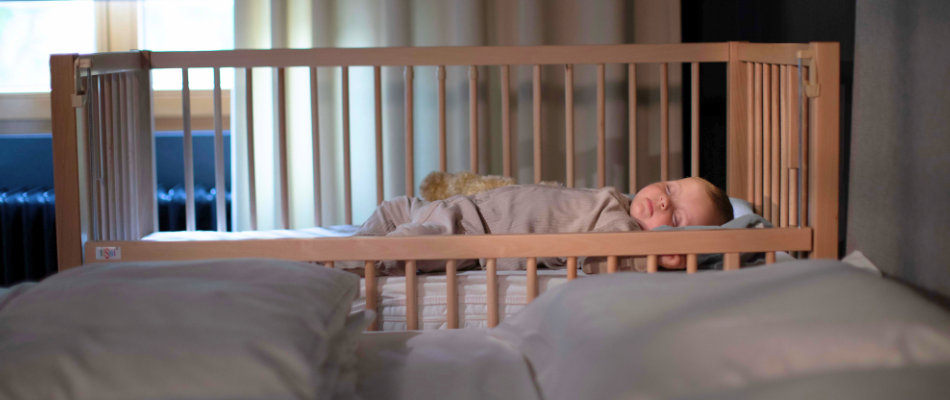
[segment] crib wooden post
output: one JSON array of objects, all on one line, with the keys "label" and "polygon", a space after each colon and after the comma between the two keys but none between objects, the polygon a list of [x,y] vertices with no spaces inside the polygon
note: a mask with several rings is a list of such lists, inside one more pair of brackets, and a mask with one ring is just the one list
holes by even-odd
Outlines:
[{"label": "crib wooden post", "polygon": [[699,166],[699,155],[700,139],[699,141],[700,127],[699,122],[700,114],[699,110],[700,104],[699,93],[700,95],[699,78],[699,63],[694,61],[691,65],[691,177],[700,177]]},{"label": "crib wooden post", "polygon": [[575,169],[574,164],[575,159],[574,138],[574,116],[573,69],[573,64],[565,64],[565,125],[566,131],[565,144],[566,152],[565,150],[566,174],[565,185],[569,188],[573,188],[575,179],[574,174]]},{"label": "crib wooden post", "polygon": [[779,211],[780,214],[779,227],[788,227],[788,188],[789,176],[788,174],[789,162],[788,142],[789,138],[788,131],[789,119],[787,99],[788,99],[788,68],[785,64],[780,67],[780,95],[781,125],[780,140],[781,144],[780,155],[780,175],[779,200],[780,198]]},{"label": "crib wooden post", "polygon": [[[364,308],[366,310],[377,311],[377,287],[376,278],[375,261],[370,260],[366,260],[364,264],[364,282],[365,290],[364,297],[365,301]],[[377,324],[378,318],[376,318],[367,329],[369,331],[375,331],[379,329]]]},{"label": "crib wooden post", "polygon": [[405,274],[406,296],[405,302],[406,306],[406,330],[415,330],[419,329],[418,320],[418,304],[417,279],[416,275],[417,269],[417,265],[415,260],[407,260],[405,263]]},{"label": "crib wooden post", "polygon": [[447,137],[446,128],[445,81],[446,77],[445,66],[441,65],[437,69],[438,91],[438,114],[440,161],[440,172],[447,172]]},{"label": "crib wooden post", "polygon": [[608,274],[612,274],[617,272],[618,270],[618,257],[616,256],[608,256],[607,258],[607,262]]},{"label": "crib wooden post", "polygon": [[314,210],[315,226],[322,226],[322,197],[320,141],[319,98],[319,86],[318,71],[316,67],[310,67],[310,88],[311,110],[311,130],[313,169],[314,205]]},{"label": "crib wooden post", "polygon": [[577,275],[578,263],[578,257],[568,257],[567,262],[567,280],[570,281],[576,279]]},{"label": "crib wooden post", "polygon": [[502,126],[502,131],[503,149],[502,153],[503,163],[503,174],[507,177],[512,177],[511,130],[510,93],[509,95],[510,79],[510,67],[504,64],[501,68]]},{"label": "crib wooden post", "polygon": [[692,274],[697,272],[698,268],[698,259],[697,254],[688,254],[686,260],[686,269],[688,274]]},{"label": "crib wooden post", "polygon": [[114,81],[114,90],[116,97],[115,117],[116,125],[115,131],[117,142],[116,149],[117,181],[117,209],[120,216],[120,239],[125,240],[130,240],[131,236],[129,197],[129,179],[130,167],[127,155],[128,146],[127,115],[126,105],[127,101],[124,73],[112,74]]},{"label": "crib wooden post", "polygon": [[375,138],[376,160],[376,182],[377,204],[381,204],[385,200],[384,189],[383,151],[383,126],[382,97],[381,66],[374,66],[374,94],[375,116]]},{"label": "crib wooden post", "polygon": [[533,140],[534,160],[534,183],[540,183],[542,178],[541,163],[541,111],[541,70],[540,65],[533,65],[533,120],[534,136]]},{"label": "crib wooden post", "polygon": [[650,273],[656,273],[658,270],[658,256],[656,255],[648,255],[647,258],[647,272]]},{"label": "crib wooden post", "polygon": [[[249,211],[250,225],[251,230],[257,230],[257,214],[255,152],[254,135],[253,90],[253,73],[252,68],[245,68],[246,116],[246,138],[247,154]],[[315,202],[319,205],[319,197],[315,192]],[[312,89],[316,82],[311,82]],[[318,220],[316,226],[321,226]]]},{"label": "crib wooden post", "polygon": [[752,99],[753,67],[751,63],[741,61],[739,57],[739,48],[745,43],[737,42],[728,42],[729,55],[727,69],[727,86],[728,90],[727,117],[727,141],[726,152],[727,192],[731,197],[744,198],[753,203],[752,180],[752,128]]},{"label": "crib wooden post", "polygon": [[222,232],[227,231],[227,220],[225,192],[225,172],[224,149],[224,141],[222,123],[222,110],[220,68],[213,68],[213,75],[214,83],[213,98],[214,109],[213,113],[214,131],[215,129],[214,143],[215,177],[217,231]]},{"label": "crib wooden post", "polygon": [[538,289],[537,260],[537,258],[533,257],[528,257],[527,260],[527,280],[526,285],[528,302],[532,301],[537,297],[539,292]]},{"label": "crib wooden post", "polygon": [[414,129],[413,122],[413,66],[406,66],[404,71],[405,91],[405,141],[406,163],[406,196],[410,197],[414,197],[414,161],[413,157],[414,153],[413,133]]},{"label": "crib wooden post", "polygon": [[[753,185],[754,177],[754,145],[755,141],[754,136],[755,117],[754,98],[754,63],[750,62],[746,62],[746,74],[747,78],[746,87],[746,124],[745,129],[746,151],[743,155],[746,161],[746,184],[744,185],[746,198],[750,204],[754,204],[755,200],[755,194]],[[732,152],[742,152],[737,150]]]},{"label": "crib wooden post", "polygon": [[78,144],[78,127],[75,110],[72,103],[72,96],[75,90],[75,70],[74,65],[77,55],[73,54],[51,56],[50,63],[51,85],[52,90],[50,96],[52,112],[54,183],[57,192],[55,201],[57,258],[59,272],[83,264],[82,245],[81,199],[79,166],[81,161]]},{"label": "crib wooden post", "polygon": [[660,132],[661,136],[660,141],[661,175],[661,181],[669,181],[669,95],[668,72],[668,63],[661,63],[660,86],[660,105],[661,109]]},{"label": "crib wooden post", "polygon": [[184,178],[186,197],[186,202],[185,206],[186,214],[186,231],[196,231],[195,216],[194,182],[193,149],[191,118],[190,93],[188,68],[182,68],[182,101],[183,123],[184,172]]},{"label": "crib wooden post", "polygon": [[135,206],[139,208],[137,240],[159,229],[156,190],[156,174],[154,148],[154,127],[152,85],[149,66],[150,52],[142,51],[142,58],[143,69],[135,70],[133,74],[134,78],[133,91],[135,139],[136,149],[136,182],[137,200]]},{"label": "crib wooden post", "polygon": [[756,63],[755,66],[755,121],[754,123],[755,137],[753,145],[755,154],[755,163],[754,161],[755,174],[752,182],[755,192],[755,199],[752,203],[755,209],[756,214],[763,215],[762,210],[762,64]]},{"label": "crib wooden post", "polygon": [[127,159],[129,162],[129,169],[126,178],[128,183],[127,190],[128,198],[127,196],[129,215],[129,240],[139,240],[142,236],[139,235],[140,229],[139,223],[141,211],[137,205],[139,203],[138,194],[138,187],[139,183],[137,179],[139,166],[135,151],[138,147],[138,137],[136,133],[135,114],[137,103],[134,92],[134,76],[132,72],[123,73],[123,75],[126,110],[125,114],[126,118],[126,137],[128,141],[126,149]]},{"label": "crib wooden post", "polygon": [[470,169],[473,174],[479,174],[478,123],[478,71],[477,66],[470,66],[469,71],[469,106],[470,114],[469,118],[470,128]]},{"label": "crib wooden post", "polygon": [[277,121],[278,125],[277,134],[279,186],[280,184],[279,196],[281,215],[281,227],[284,229],[291,229],[290,222],[289,187],[289,174],[287,148],[287,129],[286,106],[286,89],[285,68],[277,68]]},{"label": "crib wooden post", "polygon": [[446,265],[446,276],[447,318],[447,325],[449,329],[457,329],[459,326],[459,312],[458,289],[457,264],[457,260],[447,260]]},{"label": "crib wooden post", "polygon": [[772,117],[771,138],[771,163],[770,167],[771,179],[771,186],[770,190],[771,196],[770,209],[771,207],[772,224],[778,226],[780,223],[780,162],[780,141],[781,137],[780,132],[780,90],[780,70],[778,65],[773,64],[771,68],[771,113]]},{"label": "crib wooden post", "polygon": [[486,260],[487,289],[488,319],[487,323],[489,328],[497,326],[499,319],[499,310],[498,289],[497,274],[496,259],[490,258]]},{"label": "crib wooden post", "polygon": [[771,208],[772,199],[771,196],[771,147],[771,140],[772,136],[771,131],[772,126],[771,97],[771,66],[765,63],[762,68],[763,70],[763,81],[762,85],[763,89],[762,99],[763,111],[763,136],[762,149],[763,159],[762,164],[763,176],[762,191],[763,189],[762,215],[766,220],[772,221]]},{"label": "crib wooden post", "polygon": [[115,139],[114,133],[115,125],[113,121],[114,115],[114,100],[112,84],[112,74],[102,76],[103,107],[104,135],[102,156],[103,158],[104,172],[101,180],[105,187],[104,203],[106,207],[104,214],[106,218],[107,237],[111,240],[119,240],[116,206],[116,185],[115,177],[116,170],[114,145]]},{"label": "crib wooden post", "polygon": [[728,271],[736,270],[740,269],[741,265],[740,253],[725,253],[723,256],[723,261],[724,265],[723,270]]},{"label": "crib wooden post", "polygon": [[820,86],[820,95],[814,98],[814,132],[812,133],[814,154],[809,154],[808,164],[809,170],[808,182],[813,184],[815,199],[809,220],[810,225],[814,230],[814,244],[811,258],[837,258],[838,254],[839,138],[838,134],[840,119],[840,43],[819,42],[811,44],[814,59],[813,74],[817,75],[817,79]]},{"label": "crib wooden post", "polygon": [[605,64],[597,64],[597,129],[598,137],[597,156],[598,162],[597,166],[598,172],[598,188],[603,188],[606,184],[606,143],[605,90]]},{"label": "crib wooden post", "polygon": [[342,105],[343,149],[343,169],[344,191],[344,201],[345,223],[351,226],[352,222],[352,190],[351,167],[350,119],[349,90],[349,67],[345,66],[341,67]]},{"label": "crib wooden post", "polygon": [[637,89],[636,74],[636,64],[632,63],[628,65],[628,162],[628,175],[629,173],[628,193],[634,194],[638,191],[637,178],[637,99],[636,91]]}]

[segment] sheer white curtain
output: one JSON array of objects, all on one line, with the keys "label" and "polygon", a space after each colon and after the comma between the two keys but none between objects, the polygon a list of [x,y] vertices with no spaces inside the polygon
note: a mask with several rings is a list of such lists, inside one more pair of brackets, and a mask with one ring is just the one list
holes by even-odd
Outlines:
[{"label": "sheer white curtain", "polygon": [[[487,0],[386,0],[235,0],[235,43],[237,48],[269,48],[591,44],[630,43],[672,43],[680,41],[679,1]],[[349,68],[353,222],[360,224],[376,207],[375,128],[372,67]],[[314,226],[309,69],[287,69],[291,229]],[[343,224],[341,89],[339,67],[318,69],[321,143],[322,220],[324,225]],[[255,137],[258,229],[280,228],[276,157],[274,73],[269,68],[254,69]],[[385,198],[405,194],[404,111],[403,67],[383,67],[382,74]],[[596,70],[594,65],[577,65],[574,74],[576,153],[576,187],[596,186]],[[415,179],[417,185],[429,172],[439,169],[436,83],[436,66],[421,66],[414,69]],[[627,191],[627,73],[624,65],[607,65],[607,183]],[[543,157],[542,179],[564,182],[564,66],[543,66]],[[641,185],[659,179],[659,65],[639,65],[638,70],[639,181]],[[520,183],[533,183],[532,73],[530,66],[511,67],[511,92],[514,176]],[[480,172],[484,174],[502,174],[500,68],[479,67]],[[449,172],[469,170],[468,66],[448,66],[446,94]],[[235,227],[249,230],[247,177],[244,72],[237,70],[232,114]],[[681,176],[680,64],[670,66],[671,177]]]}]

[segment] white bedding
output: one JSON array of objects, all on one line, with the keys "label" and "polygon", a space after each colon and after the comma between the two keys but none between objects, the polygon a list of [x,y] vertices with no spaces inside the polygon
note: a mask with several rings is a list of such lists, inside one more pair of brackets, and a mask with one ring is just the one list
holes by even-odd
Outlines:
[{"label": "white bedding", "polygon": [[205,231],[177,231],[155,232],[142,238],[143,241],[197,241],[230,240],[266,239],[289,238],[349,237],[353,235],[359,227],[351,225],[339,225],[328,227],[317,227],[302,229],[267,230],[253,231],[229,232]]},{"label": "white bedding", "polygon": [[484,330],[442,330],[422,332],[384,332],[366,333],[358,340],[357,355],[358,394],[365,400],[379,399],[452,400],[483,399],[540,399],[530,369],[521,352],[492,337]]}]

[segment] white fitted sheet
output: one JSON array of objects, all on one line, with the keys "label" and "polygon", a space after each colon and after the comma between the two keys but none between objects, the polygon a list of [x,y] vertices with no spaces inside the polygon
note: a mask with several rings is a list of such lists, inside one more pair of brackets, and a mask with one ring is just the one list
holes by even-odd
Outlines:
[{"label": "white fitted sheet", "polygon": [[266,239],[289,238],[349,237],[353,235],[359,227],[351,225],[339,225],[328,227],[316,227],[303,229],[283,230],[271,230],[228,232],[206,231],[179,231],[155,232],[143,238],[142,241],[197,241],[230,240]]},{"label": "white fitted sheet", "polygon": [[358,341],[357,358],[358,393],[364,400],[383,399],[445,400],[492,399],[540,399],[531,371],[521,352],[490,336],[488,330],[442,330],[421,332],[371,332],[363,334]]}]

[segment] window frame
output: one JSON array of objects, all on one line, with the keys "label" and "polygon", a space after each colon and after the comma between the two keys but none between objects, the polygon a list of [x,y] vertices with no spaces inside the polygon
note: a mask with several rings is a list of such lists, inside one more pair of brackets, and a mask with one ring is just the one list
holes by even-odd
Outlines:
[{"label": "window frame", "polygon": [[[106,1],[95,1],[95,24],[96,52],[120,52],[138,49],[140,40],[144,33],[139,18],[144,2],[140,0],[118,2]],[[49,92],[10,92],[0,94],[0,135],[9,134],[51,134],[51,104]],[[182,127],[182,96],[180,90],[157,90],[153,92],[154,100],[154,114],[156,131],[180,131]],[[213,90],[191,90],[192,130],[213,130]],[[230,90],[222,89],[222,115],[223,129],[230,130]]]}]

